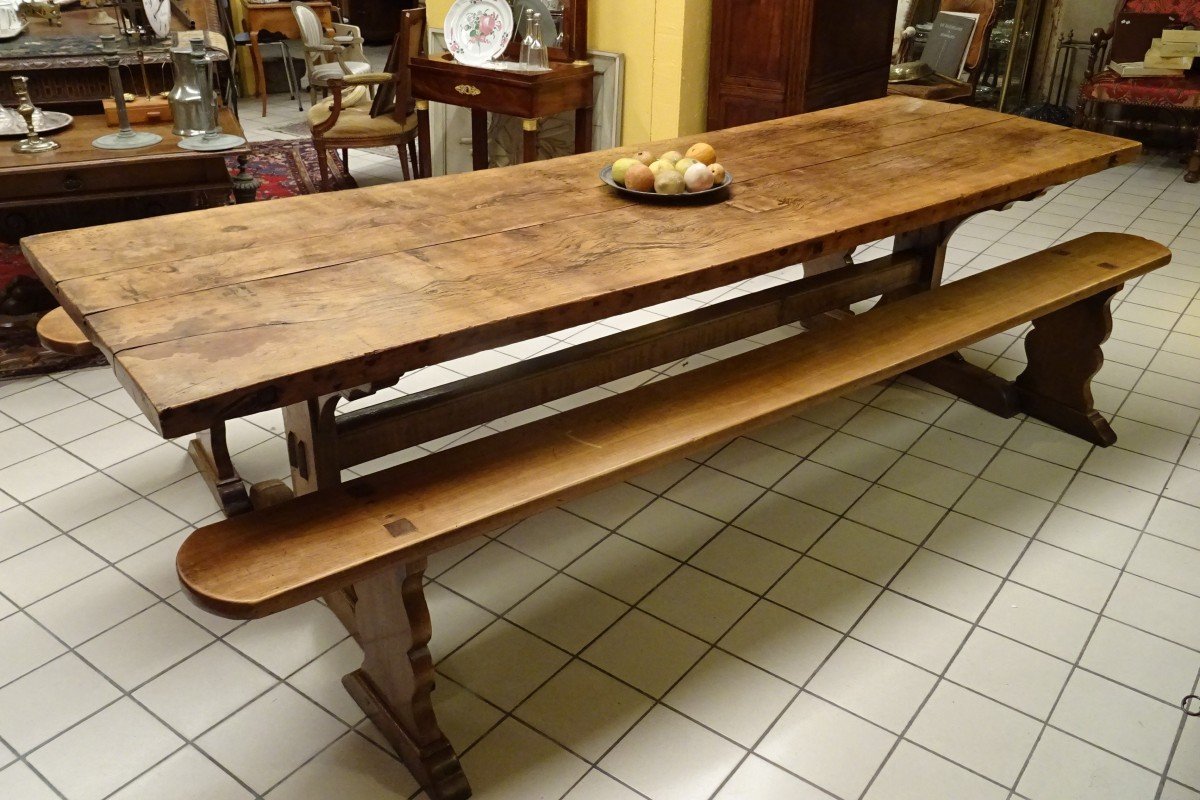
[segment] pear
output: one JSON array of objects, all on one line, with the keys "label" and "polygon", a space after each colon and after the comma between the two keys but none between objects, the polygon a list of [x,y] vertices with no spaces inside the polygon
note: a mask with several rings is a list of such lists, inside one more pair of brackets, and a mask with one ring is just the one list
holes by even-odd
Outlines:
[{"label": "pear", "polygon": [[617,184],[624,185],[626,178],[626,172],[630,166],[639,162],[632,158],[621,158],[612,164],[612,178]]},{"label": "pear", "polygon": [[685,174],[689,168],[698,162],[694,159],[688,158],[685,157],[677,161],[674,166],[675,170],[681,174]]},{"label": "pear", "polygon": [[696,160],[706,165],[711,165],[716,162],[716,156],[715,149],[710,145],[706,143],[698,143],[691,146],[687,151],[685,156]]},{"label": "pear", "polygon": [[631,190],[647,192],[653,191],[655,187],[655,177],[648,167],[636,161],[626,169],[624,185]]},{"label": "pear", "polygon": [[654,186],[655,193],[666,195],[676,195],[685,193],[686,187],[684,177],[677,171],[672,170],[663,172],[655,179]]},{"label": "pear", "polygon": [[710,164],[708,168],[714,177],[714,182],[716,185],[720,185],[724,183],[726,176],[726,169],[719,163]]},{"label": "pear", "polygon": [[647,150],[639,150],[633,157],[634,159],[647,166],[650,166],[655,160],[655,159],[651,152]]},{"label": "pear", "polygon": [[671,163],[663,160],[657,160],[648,166],[655,177],[665,171],[673,171],[675,166]]},{"label": "pear", "polygon": [[686,187],[689,192],[695,192],[707,190],[712,188],[714,184],[714,176],[709,167],[700,162],[694,162],[683,175]]},{"label": "pear", "polygon": [[666,161],[673,165],[681,159],[683,158],[683,155],[677,151],[668,151],[659,157],[659,160]]}]

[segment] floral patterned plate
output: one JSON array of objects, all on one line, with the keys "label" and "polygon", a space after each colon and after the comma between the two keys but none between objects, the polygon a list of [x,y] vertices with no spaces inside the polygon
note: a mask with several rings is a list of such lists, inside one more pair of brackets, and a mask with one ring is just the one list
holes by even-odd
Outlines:
[{"label": "floral patterned plate", "polygon": [[484,64],[502,53],[513,35],[513,18],[512,11],[506,0],[456,0],[447,15],[444,27],[448,49],[458,62],[470,65]]}]

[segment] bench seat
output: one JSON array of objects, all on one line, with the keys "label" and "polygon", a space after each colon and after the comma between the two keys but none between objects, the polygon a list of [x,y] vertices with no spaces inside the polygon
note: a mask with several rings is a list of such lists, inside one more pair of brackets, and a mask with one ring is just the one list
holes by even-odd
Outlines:
[{"label": "bench seat", "polygon": [[[215,613],[234,618],[261,617],[303,603],[434,552],[775,421],[848,390],[889,378],[1018,324],[1043,318],[1102,294],[1104,303],[1124,282],[1169,262],[1170,251],[1155,242],[1126,234],[1095,233],[944,286],[877,306],[867,313],[581,407],[275,506],[214,523],[189,535],[179,551],[177,565],[181,582],[195,603]],[[1099,367],[1098,347],[1108,329],[1096,333],[1094,366],[1084,365],[1083,387]]]}]

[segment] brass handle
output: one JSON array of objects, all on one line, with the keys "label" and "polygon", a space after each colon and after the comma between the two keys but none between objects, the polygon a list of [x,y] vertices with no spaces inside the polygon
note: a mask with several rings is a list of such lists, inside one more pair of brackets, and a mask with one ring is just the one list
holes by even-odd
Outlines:
[{"label": "brass handle", "polygon": [[473,96],[477,96],[482,93],[480,89],[472,85],[466,84],[460,84],[455,87],[455,90],[462,95]]}]

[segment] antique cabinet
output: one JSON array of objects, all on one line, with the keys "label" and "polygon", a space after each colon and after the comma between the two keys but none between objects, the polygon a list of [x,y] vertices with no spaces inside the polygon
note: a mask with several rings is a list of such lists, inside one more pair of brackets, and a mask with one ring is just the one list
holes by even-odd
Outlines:
[{"label": "antique cabinet", "polygon": [[842,0],[713,0],[708,117],[708,129],[718,129],[885,96],[891,53],[896,0],[856,0],[851,5]]}]

